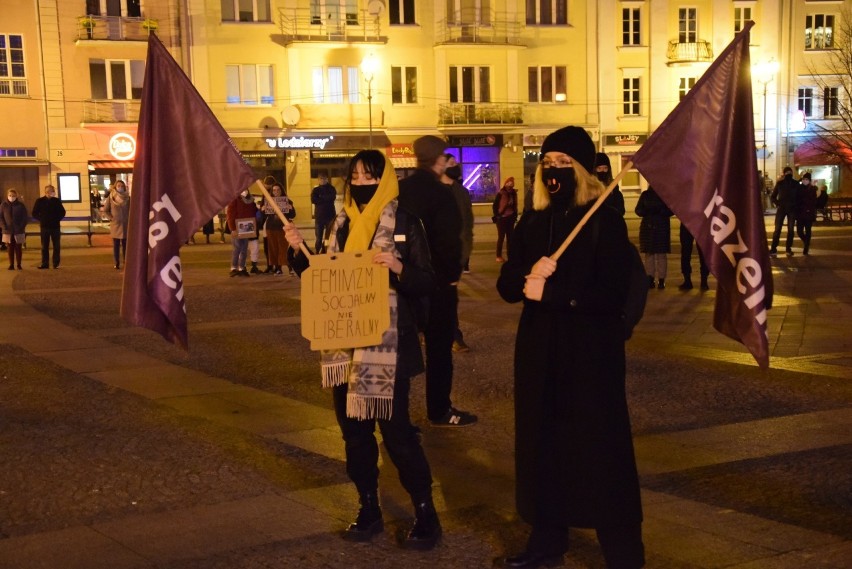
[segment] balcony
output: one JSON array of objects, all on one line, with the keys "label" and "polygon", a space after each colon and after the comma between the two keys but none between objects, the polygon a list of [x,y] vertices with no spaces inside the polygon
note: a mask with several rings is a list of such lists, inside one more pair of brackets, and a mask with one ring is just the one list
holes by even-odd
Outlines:
[{"label": "balcony", "polygon": [[78,18],[77,41],[90,41],[94,40],[115,41],[147,41],[150,32],[158,30],[158,21],[153,19],[134,17],[102,16],[89,15]]},{"label": "balcony", "polygon": [[687,64],[701,62],[711,62],[713,58],[712,48],[708,42],[704,40],[700,40],[695,42],[681,42],[677,40],[670,40],[668,45],[667,54],[667,65]]},{"label": "balcony", "polygon": [[140,101],[136,100],[124,100],[120,101],[112,100],[85,100],[83,104],[82,123],[138,123],[140,107]]},{"label": "balcony", "polygon": [[327,42],[348,43],[387,44],[387,36],[381,36],[380,17],[376,14],[372,14],[367,10],[360,10],[356,13],[329,13],[323,17],[310,8],[278,8],[280,36],[277,38],[282,45],[286,46],[296,43]]},{"label": "balcony", "polygon": [[458,44],[513,45],[522,46],[521,39],[521,23],[524,17],[514,14],[491,12],[472,9],[468,10],[459,10],[448,18],[439,22],[437,45]]},{"label": "balcony", "polygon": [[500,103],[452,103],[439,105],[439,126],[488,125],[514,125],[523,124],[523,108],[522,104]]}]

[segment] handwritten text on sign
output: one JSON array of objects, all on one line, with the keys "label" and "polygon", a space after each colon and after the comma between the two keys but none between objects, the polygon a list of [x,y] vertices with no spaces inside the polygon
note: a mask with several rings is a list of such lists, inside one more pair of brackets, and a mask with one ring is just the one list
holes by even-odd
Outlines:
[{"label": "handwritten text on sign", "polygon": [[302,335],[311,342],[311,350],[340,349],[380,345],[382,336],[390,325],[388,268],[371,263],[373,252],[359,253],[338,253],[331,255],[313,255],[310,259],[310,266],[301,276],[301,309]]}]

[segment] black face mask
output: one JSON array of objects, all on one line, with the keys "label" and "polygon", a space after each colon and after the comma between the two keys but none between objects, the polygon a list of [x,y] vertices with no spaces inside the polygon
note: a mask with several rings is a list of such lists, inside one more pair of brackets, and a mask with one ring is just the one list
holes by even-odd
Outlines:
[{"label": "black face mask", "polygon": [[576,188],[575,172],[573,167],[557,168],[550,167],[542,169],[542,179],[550,194],[551,200],[553,204],[570,205],[573,199]]},{"label": "black face mask", "polygon": [[354,185],[350,186],[350,194],[357,205],[365,205],[370,201],[377,191],[378,184],[371,184],[367,185]]},{"label": "black face mask", "polygon": [[600,181],[604,183],[608,183],[608,176],[609,172],[603,171],[605,172],[596,172],[596,175],[599,180]]},{"label": "black face mask", "polygon": [[447,176],[455,180],[461,179],[461,167],[457,165],[456,166],[448,167],[445,172]]}]

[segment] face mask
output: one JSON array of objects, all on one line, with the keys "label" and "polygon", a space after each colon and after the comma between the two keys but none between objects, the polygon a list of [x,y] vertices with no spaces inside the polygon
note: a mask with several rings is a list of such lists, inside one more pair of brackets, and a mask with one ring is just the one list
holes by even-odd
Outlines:
[{"label": "face mask", "polygon": [[364,205],[368,203],[376,193],[379,184],[370,184],[368,185],[352,185],[350,188],[350,192],[353,200],[359,205]]},{"label": "face mask", "polygon": [[553,195],[560,193],[573,194],[576,187],[576,181],[573,167],[559,168],[550,167],[542,169],[542,179],[547,187],[549,192]]},{"label": "face mask", "polygon": [[456,166],[448,167],[445,172],[447,176],[453,179],[457,179],[461,178],[462,173],[461,172],[461,167],[457,165]]},{"label": "face mask", "polygon": [[126,192],[126,188],[122,187],[116,187],[116,191],[119,193],[123,194]]},{"label": "face mask", "polygon": [[600,181],[604,183],[607,183],[608,179],[608,172],[596,172],[596,176],[599,180]]},{"label": "face mask", "polygon": [[789,180],[790,179],[792,179],[792,173],[786,173],[784,177]]},{"label": "face mask", "polygon": [[17,197],[13,196],[8,196],[8,201],[11,202],[15,202],[17,199]]}]

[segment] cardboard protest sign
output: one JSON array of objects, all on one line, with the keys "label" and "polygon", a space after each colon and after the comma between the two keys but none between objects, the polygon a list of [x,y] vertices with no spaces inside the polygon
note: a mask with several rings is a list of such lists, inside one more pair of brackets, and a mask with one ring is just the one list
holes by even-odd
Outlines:
[{"label": "cardboard protest sign", "polygon": [[257,223],[256,218],[240,218],[235,221],[237,232],[237,237],[243,239],[255,238],[257,235]]},{"label": "cardboard protest sign", "polygon": [[311,255],[310,266],[301,276],[301,313],[302,335],[311,342],[311,350],[342,349],[377,345],[381,343],[383,333],[390,327],[389,296],[389,276],[387,268],[371,263],[373,252],[346,253],[342,252],[329,255]]}]

